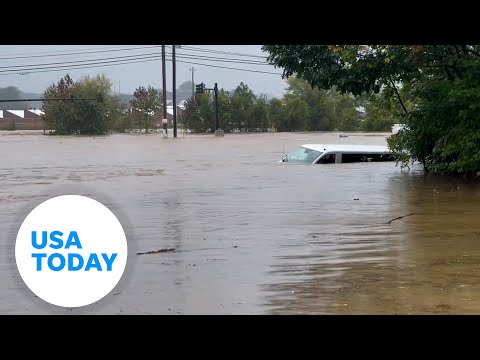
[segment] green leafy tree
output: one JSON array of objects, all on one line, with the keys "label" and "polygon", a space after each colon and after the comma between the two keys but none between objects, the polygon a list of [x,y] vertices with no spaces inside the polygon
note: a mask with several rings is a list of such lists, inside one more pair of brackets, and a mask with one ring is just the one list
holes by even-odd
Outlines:
[{"label": "green leafy tree", "polygon": [[231,119],[231,112],[232,106],[231,101],[231,97],[229,92],[221,88],[218,92],[219,117],[219,124],[220,128],[226,132],[230,132],[235,129]]},{"label": "green leafy tree", "polygon": [[162,97],[160,91],[151,86],[147,88],[140,86],[134,91],[133,98],[130,102],[132,121],[135,127],[139,129],[143,129],[147,132],[155,127],[155,122],[161,119],[162,107]]},{"label": "green leafy tree", "polygon": [[273,98],[268,102],[267,112],[269,121],[269,125],[277,131],[281,131],[286,128],[284,112],[285,112],[284,105],[281,99]]},{"label": "green leafy tree", "polygon": [[203,133],[207,132],[212,131],[213,127],[213,106],[211,98],[207,93],[195,95],[195,98],[191,98],[187,99],[185,105],[185,109],[182,114],[181,118],[186,127],[195,133]]},{"label": "green leafy tree", "polygon": [[249,122],[249,128],[254,131],[265,131],[269,128],[268,113],[268,101],[265,95],[262,94],[256,98],[248,113],[251,120]]},{"label": "green leafy tree", "polygon": [[114,132],[118,132],[122,133],[133,129],[133,125],[132,118],[128,105],[122,102],[121,98],[117,96],[112,96],[110,106],[110,115],[111,119],[110,124],[111,130]]},{"label": "green leafy tree", "polygon": [[353,131],[358,129],[359,125],[359,118],[354,98],[348,94],[343,94],[334,89],[325,90],[314,87],[305,80],[294,76],[288,78],[287,96],[299,97],[307,103],[309,108],[309,117],[307,121],[307,130],[314,131],[325,131],[337,129],[340,130]]},{"label": "green leafy tree", "polygon": [[307,122],[309,117],[309,111],[308,104],[303,100],[297,97],[290,97],[286,99],[285,106],[284,117],[285,115],[285,123],[286,129],[291,130],[297,130],[302,131],[306,130],[307,126]]},{"label": "green leafy tree", "polygon": [[109,131],[113,114],[112,110],[111,81],[104,75],[98,75],[95,77],[85,76],[76,83],[73,90],[74,97],[89,99],[101,98],[101,101],[90,100],[74,102],[73,104],[77,118],[77,132],[81,134],[104,134]]},{"label": "green leafy tree", "polygon": [[55,84],[50,85],[44,92],[43,97],[44,99],[42,109],[44,113],[43,117],[46,129],[50,131],[50,133],[63,135],[67,134],[71,134],[75,126],[76,121],[72,102],[62,101],[48,101],[48,99],[55,98],[63,98],[67,99],[73,96],[74,86],[74,81],[68,74],[63,77]]},{"label": "green leafy tree", "polygon": [[[45,127],[53,134],[63,135],[84,134],[90,135],[107,133],[109,129],[109,104],[111,93],[111,84],[107,78],[102,75],[92,78],[87,76],[75,83],[68,74],[46,89],[43,96],[44,100],[42,109],[44,112]],[[81,99],[76,101],[69,100],[49,101],[50,98]]]},{"label": "green leafy tree", "polygon": [[249,111],[253,106],[255,102],[256,97],[252,90],[245,84],[242,81],[232,93],[231,96],[231,110],[230,114],[231,120],[235,125],[235,129],[247,131],[249,128],[249,121],[251,120],[249,117]]},{"label": "green leafy tree", "polygon": [[335,99],[335,108],[337,115],[338,120],[336,126],[339,131],[356,131],[359,129],[360,121],[360,117],[359,113],[356,108],[356,103],[354,98],[347,95],[343,95]]},{"label": "green leafy tree", "polygon": [[378,131],[387,132],[391,131],[393,124],[402,122],[401,115],[395,109],[399,103],[395,99],[387,94],[387,91],[384,91],[380,94],[373,94],[365,97],[365,101],[362,101],[361,105],[365,108],[365,117],[360,126],[360,130],[364,131],[373,132]]}]

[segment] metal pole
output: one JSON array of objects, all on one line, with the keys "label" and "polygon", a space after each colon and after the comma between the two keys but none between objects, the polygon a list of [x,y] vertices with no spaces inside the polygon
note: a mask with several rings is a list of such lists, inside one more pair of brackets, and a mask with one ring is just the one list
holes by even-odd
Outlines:
[{"label": "metal pole", "polygon": [[216,82],[214,87],[215,99],[216,114],[215,127],[215,131],[218,130],[219,126],[219,115],[218,98],[218,86]]},{"label": "metal pole", "polygon": [[176,66],[175,49],[175,45],[172,45],[172,76],[173,82],[172,86],[173,90],[173,94],[172,98],[173,102],[173,124],[174,130],[173,128],[174,134],[174,138],[178,137],[177,136],[177,115],[176,88]]},{"label": "metal pole", "polygon": [[192,90],[192,98],[196,97],[195,96],[195,91],[194,74],[195,68],[193,67],[191,68],[190,69],[192,74],[191,74]]},{"label": "metal pole", "polygon": [[[166,70],[165,49],[165,45],[162,45],[162,67],[163,87],[162,91],[163,103],[163,119],[167,119],[167,96],[166,75]],[[167,134],[167,124],[163,124],[164,133]]]}]

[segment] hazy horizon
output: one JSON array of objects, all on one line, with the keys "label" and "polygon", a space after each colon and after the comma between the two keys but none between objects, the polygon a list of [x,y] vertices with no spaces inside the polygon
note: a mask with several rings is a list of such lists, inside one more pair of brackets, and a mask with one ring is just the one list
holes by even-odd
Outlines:
[{"label": "hazy horizon", "polygon": [[[137,87],[151,85],[157,88],[162,88],[161,47],[157,45],[62,45],[2,45],[0,49],[0,59],[3,64],[0,68],[0,87],[14,86],[27,93],[42,93],[50,85],[68,73],[75,80],[85,75],[106,74],[115,84],[115,91],[125,94],[132,94]],[[257,94],[263,93],[270,96],[281,97],[287,85],[280,75],[281,71],[265,62],[266,54],[261,51],[261,45],[182,45],[176,50],[177,86],[192,79],[190,67],[195,67],[194,76],[195,83],[203,82],[210,88],[217,81],[219,88],[234,89],[241,81],[246,84]],[[171,46],[167,45],[167,91],[172,91],[172,75]]]}]

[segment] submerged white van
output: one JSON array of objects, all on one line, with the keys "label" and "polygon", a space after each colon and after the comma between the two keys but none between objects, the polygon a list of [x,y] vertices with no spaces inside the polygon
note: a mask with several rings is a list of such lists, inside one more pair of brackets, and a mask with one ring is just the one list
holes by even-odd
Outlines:
[{"label": "submerged white van", "polygon": [[315,164],[340,163],[367,162],[376,162],[395,161],[395,158],[387,146],[369,145],[326,144],[305,144],[296,148],[284,157],[281,162]]}]

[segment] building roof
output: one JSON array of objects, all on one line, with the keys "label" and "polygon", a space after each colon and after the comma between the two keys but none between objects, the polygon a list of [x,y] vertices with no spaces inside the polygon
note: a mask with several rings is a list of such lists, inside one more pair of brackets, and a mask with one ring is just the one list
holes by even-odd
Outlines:
[{"label": "building roof", "polygon": [[19,117],[24,118],[25,114],[25,110],[7,110],[8,112],[13,114]]},{"label": "building roof", "polygon": [[28,111],[40,116],[45,114],[44,113],[42,110],[38,109],[32,109],[28,110]]}]

